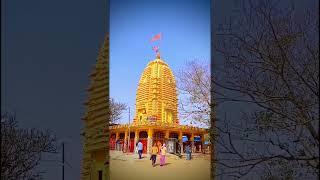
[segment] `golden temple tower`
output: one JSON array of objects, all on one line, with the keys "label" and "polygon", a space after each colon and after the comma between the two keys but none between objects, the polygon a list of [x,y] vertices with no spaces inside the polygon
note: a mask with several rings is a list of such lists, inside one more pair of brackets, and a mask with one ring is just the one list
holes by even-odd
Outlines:
[{"label": "golden temple tower", "polygon": [[146,124],[151,121],[156,122],[172,124],[179,124],[177,113],[178,102],[175,78],[168,64],[161,60],[159,54],[156,59],[148,63],[142,74],[138,85],[136,97],[136,112],[134,120],[134,124]]},{"label": "golden temple tower", "polygon": [[108,109],[109,109],[108,103],[109,95],[109,38],[107,35],[104,43],[98,55],[97,61],[92,73],[89,76],[91,80],[91,84],[87,90],[88,92],[88,100],[85,104],[86,108],[85,114],[83,118],[84,122],[83,141],[83,155],[82,166],[81,179],[85,180],[94,179],[101,179],[105,180],[109,179],[109,155],[108,151],[109,147],[109,133],[108,129],[109,123]]}]

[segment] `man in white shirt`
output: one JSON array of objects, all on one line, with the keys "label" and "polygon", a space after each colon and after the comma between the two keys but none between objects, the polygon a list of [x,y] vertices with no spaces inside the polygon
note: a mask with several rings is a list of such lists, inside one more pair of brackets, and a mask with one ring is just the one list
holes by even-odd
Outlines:
[{"label": "man in white shirt", "polygon": [[140,140],[138,143],[138,149],[139,159],[143,158],[142,157],[141,158],[143,149],[143,145]]}]

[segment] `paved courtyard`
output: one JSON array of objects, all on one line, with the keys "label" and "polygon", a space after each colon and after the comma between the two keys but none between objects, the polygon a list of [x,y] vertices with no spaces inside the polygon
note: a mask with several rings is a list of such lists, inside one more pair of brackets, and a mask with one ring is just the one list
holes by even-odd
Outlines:
[{"label": "paved courtyard", "polygon": [[138,154],[125,154],[121,152],[117,151],[110,151],[111,160],[110,163],[110,180],[144,180],[150,179],[155,180],[159,179],[164,180],[210,180],[210,159],[209,155],[202,156],[196,157],[188,162],[185,158],[181,159],[174,155],[169,154],[167,157],[165,166],[159,166],[159,155],[157,158],[156,166],[152,167],[149,155],[145,154],[143,155],[143,159],[138,159]]}]

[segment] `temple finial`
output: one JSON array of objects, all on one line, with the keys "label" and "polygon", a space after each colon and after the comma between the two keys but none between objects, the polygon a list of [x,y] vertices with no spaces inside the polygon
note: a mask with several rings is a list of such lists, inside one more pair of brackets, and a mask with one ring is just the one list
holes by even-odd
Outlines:
[{"label": "temple finial", "polygon": [[[150,41],[151,42],[152,42],[156,41],[161,40],[162,34],[163,33],[159,33],[153,37]],[[153,46],[152,48],[156,53],[156,58],[159,59],[161,58],[159,50],[159,46]]]},{"label": "temple finial", "polygon": [[159,46],[153,46],[153,48],[152,48],[156,53],[156,58],[159,59],[160,59],[161,55],[160,57]]}]

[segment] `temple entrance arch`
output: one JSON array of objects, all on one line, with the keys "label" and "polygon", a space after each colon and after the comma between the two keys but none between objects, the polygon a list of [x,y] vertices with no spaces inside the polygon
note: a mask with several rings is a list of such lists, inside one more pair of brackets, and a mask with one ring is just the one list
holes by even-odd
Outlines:
[{"label": "temple entrance arch", "polygon": [[119,133],[119,139],[124,140],[125,136],[125,135],[124,131],[123,133]]},{"label": "temple entrance arch", "polygon": [[148,138],[148,134],[147,131],[140,131],[139,134],[139,139],[144,138]]},{"label": "temple entrance arch", "polygon": [[134,152],[134,151],[135,143],[134,145],[135,133],[134,132],[130,132],[130,141],[129,148],[129,152]]},{"label": "temple entrance arch", "polygon": [[169,134],[169,138],[174,138],[178,139],[179,135],[177,132],[170,132]]},{"label": "temple entrance arch", "polygon": [[162,131],[155,131],[155,133],[153,135],[153,143],[157,143],[156,144],[158,148],[158,152],[160,152],[161,147],[163,144],[164,142],[165,144],[165,133]]},{"label": "temple entrance arch", "polygon": [[195,152],[197,152],[201,153],[202,151],[203,146],[203,142],[201,141],[202,139],[201,135],[198,135],[194,136],[194,140],[193,138],[194,144],[194,148]]},{"label": "temple entrance arch", "polygon": [[176,132],[170,132],[169,134],[169,138],[167,142],[168,146],[168,152],[170,153],[179,154],[181,153],[181,149],[178,138],[179,138],[179,134]]},{"label": "temple entrance arch", "polygon": [[187,146],[188,144],[191,148],[192,143],[190,142],[192,142],[191,138],[191,134],[185,133],[183,133],[183,138],[182,139],[183,143],[183,147],[182,152],[184,153]]},{"label": "temple entrance arch", "polygon": [[143,145],[143,153],[147,153],[147,149],[148,135],[147,131],[140,131],[139,134],[139,139]]},{"label": "temple entrance arch", "polygon": [[154,135],[153,136],[154,140],[163,140],[165,137],[165,133],[161,131],[155,131]]},{"label": "temple entrance arch", "polygon": [[119,137],[116,141],[116,146],[115,147],[117,151],[122,151],[123,149],[124,143],[125,133],[123,132],[121,133],[119,133]]}]

